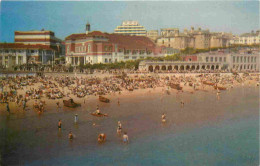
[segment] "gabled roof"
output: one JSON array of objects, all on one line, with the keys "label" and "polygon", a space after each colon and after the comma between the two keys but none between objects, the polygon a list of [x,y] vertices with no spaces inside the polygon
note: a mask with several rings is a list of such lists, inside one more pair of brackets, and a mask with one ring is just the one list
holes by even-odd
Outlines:
[{"label": "gabled roof", "polygon": [[113,43],[118,44],[122,47],[124,47],[128,49],[151,49],[155,47],[155,43],[150,39],[148,37],[142,36],[132,36],[128,35],[114,34],[107,34],[107,38],[109,39],[109,42]]},{"label": "gabled roof", "polygon": [[108,39],[108,42],[115,44],[117,44],[121,47],[123,47],[127,49],[151,49],[155,47],[155,43],[152,40],[145,36],[134,36],[118,34],[112,33],[114,34],[104,33],[103,33],[99,31],[94,31],[87,34],[83,33],[77,34],[73,34],[65,38],[65,40],[75,40],[84,39],[90,37],[103,37]]}]

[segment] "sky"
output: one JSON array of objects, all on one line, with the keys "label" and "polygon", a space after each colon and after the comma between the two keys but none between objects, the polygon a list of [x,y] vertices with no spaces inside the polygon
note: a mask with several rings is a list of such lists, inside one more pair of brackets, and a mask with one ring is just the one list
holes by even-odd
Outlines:
[{"label": "sky", "polygon": [[196,30],[199,26],[203,29],[208,29],[212,32],[231,32],[234,34],[240,34],[259,29],[259,1],[196,1],[191,1],[117,1],[42,1],[0,1],[1,6],[0,11],[1,16],[0,23],[0,42],[14,42],[14,31],[42,30],[40,29],[50,30],[54,32],[56,37],[63,39],[73,33],[84,33],[87,20],[91,25],[91,31],[96,30],[104,32],[112,33],[116,27],[121,24],[123,20],[136,20],[148,30],[159,30],[162,28],[179,28],[181,32],[185,28],[189,29],[193,26]]}]

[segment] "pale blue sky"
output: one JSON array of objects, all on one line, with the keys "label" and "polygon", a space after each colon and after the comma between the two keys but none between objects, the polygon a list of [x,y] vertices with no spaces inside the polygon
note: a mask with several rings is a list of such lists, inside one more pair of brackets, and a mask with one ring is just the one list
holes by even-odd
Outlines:
[{"label": "pale blue sky", "polygon": [[91,30],[98,30],[112,33],[115,28],[122,23],[123,20],[136,20],[148,30],[164,28],[180,28],[181,32],[185,28],[190,29],[191,25],[196,28],[200,27],[204,29],[208,28],[211,31],[219,31],[232,32],[235,34],[239,34],[259,29],[259,1],[187,1],[183,2],[177,1],[143,1],[141,2],[127,1],[114,2],[116,1],[102,2],[86,1],[80,2],[64,1],[60,2],[46,1],[26,1],[21,2],[7,1],[2,1],[0,11],[1,11],[0,32],[0,42],[14,42],[14,31],[19,30],[23,31],[30,30],[41,30],[42,28],[54,31],[57,37],[63,39],[67,36],[73,33],[80,33],[84,32],[87,19],[91,25]]}]

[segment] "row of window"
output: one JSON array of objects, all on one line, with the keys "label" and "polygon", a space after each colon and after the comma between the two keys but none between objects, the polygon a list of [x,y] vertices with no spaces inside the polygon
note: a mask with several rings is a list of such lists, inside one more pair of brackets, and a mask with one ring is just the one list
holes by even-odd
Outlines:
[{"label": "row of window", "polygon": [[33,54],[34,53],[40,53],[40,54],[44,52],[48,54],[52,53],[52,51],[48,50],[44,51],[40,50],[15,50],[11,49],[13,50],[0,50],[0,53],[14,53],[12,54],[17,53],[29,53]]},{"label": "row of window", "polygon": [[233,59],[233,63],[243,63],[248,62],[248,63],[252,62],[256,62],[256,57],[245,57],[239,56],[241,57],[235,57],[234,55]]},{"label": "row of window", "polygon": [[226,62],[226,57],[221,58],[223,57],[215,57],[215,59],[214,61],[214,57],[206,57],[206,62],[209,62],[210,59],[210,62],[214,62],[212,61],[217,62],[222,62],[223,59],[223,62]]}]

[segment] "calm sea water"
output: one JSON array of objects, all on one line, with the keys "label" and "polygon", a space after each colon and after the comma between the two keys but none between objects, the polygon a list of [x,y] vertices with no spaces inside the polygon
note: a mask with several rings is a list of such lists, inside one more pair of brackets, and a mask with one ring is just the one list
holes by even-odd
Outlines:
[{"label": "calm sea water", "polygon": [[[8,117],[1,116],[1,145],[2,150],[3,164],[10,165],[135,165],[169,165],[188,166],[192,165],[199,166],[213,166],[217,165],[238,166],[254,166],[259,164],[259,89],[255,87],[244,87],[234,89],[230,91],[222,92],[220,100],[217,100],[215,93],[203,92],[199,92],[192,95],[187,93],[180,95],[150,95],[146,94],[130,99],[124,98],[120,99],[122,105],[118,106],[115,101],[110,104],[100,104],[101,110],[109,114],[110,118],[96,118],[89,115],[90,111],[94,110],[97,103],[89,103],[75,111],[68,109],[59,112],[55,109],[51,110],[53,106],[49,106],[50,111],[42,116],[38,117],[29,113],[25,115],[12,115]],[[127,131],[130,139],[130,144],[125,145],[121,142],[121,138],[116,135],[116,126],[119,119],[123,125],[123,130]],[[101,132],[105,132],[108,138],[106,143],[101,145],[97,144],[97,135]],[[167,114],[167,125],[162,125],[160,121],[160,116],[163,111]],[[72,142],[68,141],[67,135],[70,130],[77,136]],[[57,125],[58,119],[62,119],[63,123],[63,128],[60,134],[57,130]],[[76,112],[79,116],[79,125],[73,125],[73,116]],[[181,108],[179,102],[185,100],[185,107]]]}]

